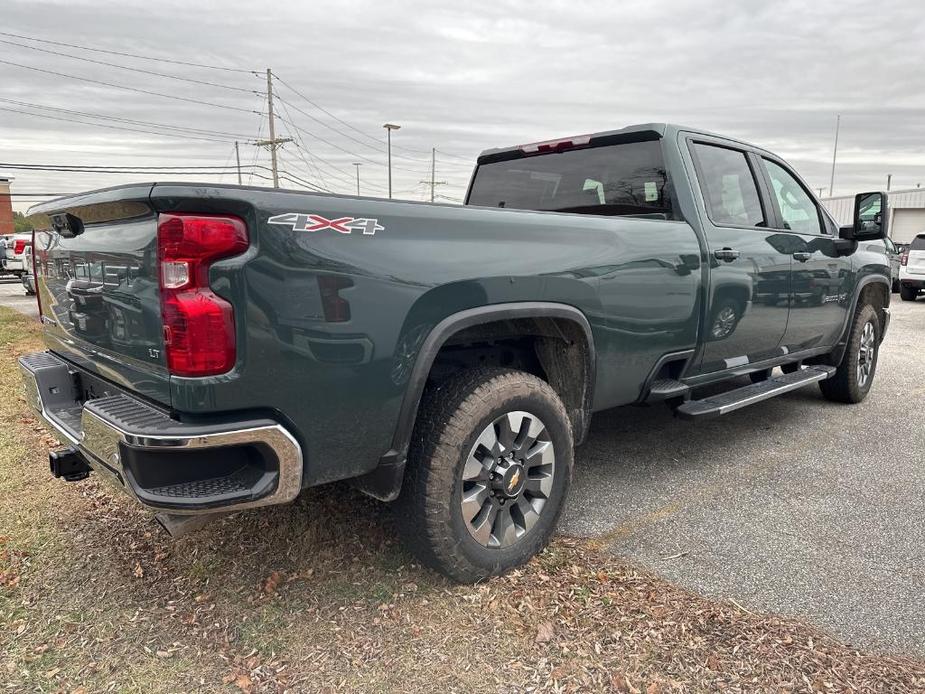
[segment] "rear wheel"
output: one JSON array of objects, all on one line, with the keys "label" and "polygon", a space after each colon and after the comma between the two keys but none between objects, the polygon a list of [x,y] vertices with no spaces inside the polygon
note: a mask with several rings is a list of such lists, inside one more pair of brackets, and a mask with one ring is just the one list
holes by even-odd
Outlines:
[{"label": "rear wheel", "polygon": [[864,305],[856,314],[845,353],[834,376],[818,383],[823,394],[829,400],[847,403],[859,403],[867,396],[875,376],[880,344],[880,323],[876,312],[872,306]]},{"label": "rear wheel", "polygon": [[915,301],[918,294],[918,288],[900,284],[900,295],[902,300],[907,301]]},{"label": "rear wheel", "polygon": [[573,461],[573,441],[570,423],[564,405],[549,384],[526,372],[492,368],[469,370],[425,392],[419,412],[403,488],[397,504],[397,521],[405,543],[422,562],[459,582],[472,582],[505,572],[525,562],[545,547],[556,525],[569,486]]}]

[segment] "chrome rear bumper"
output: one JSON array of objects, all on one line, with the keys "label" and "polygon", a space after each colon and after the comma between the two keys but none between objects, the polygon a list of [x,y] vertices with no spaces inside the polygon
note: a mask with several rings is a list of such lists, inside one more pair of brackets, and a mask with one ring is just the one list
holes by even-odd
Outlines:
[{"label": "chrome rear bumper", "polygon": [[282,425],[267,418],[219,424],[184,423],[171,418],[167,414],[130,395],[121,392],[81,403],[80,371],[48,351],[26,355],[19,359],[28,403],[63,444],[77,450],[95,470],[112,479],[146,507],[174,513],[206,513],[244,509],[291,502],[301,490],[304,457],[297,441]]}]

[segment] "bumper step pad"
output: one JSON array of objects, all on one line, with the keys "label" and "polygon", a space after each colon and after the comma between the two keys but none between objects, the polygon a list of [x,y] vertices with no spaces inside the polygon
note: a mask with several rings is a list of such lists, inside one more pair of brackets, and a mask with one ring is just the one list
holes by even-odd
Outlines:
[{"label": "bumper step pad", "polygon": [[797,371],[699,400],[691,400],[679,406],[675,411],[676,415],[684,419],[708,419],[722,415],[829,378],[836,372],[835,367],[820,365],[803,368]]}]

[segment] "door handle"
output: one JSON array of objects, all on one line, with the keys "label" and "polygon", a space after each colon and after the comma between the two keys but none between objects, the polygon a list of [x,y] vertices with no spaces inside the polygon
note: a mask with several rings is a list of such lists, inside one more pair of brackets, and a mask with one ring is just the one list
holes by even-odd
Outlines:
[{"label": "door handle", "polygon": [[792,255],[793,258],[800,262],[806,262],[814,255],[810,252],[794,252]]},{"label": "door handle", "polygon": [[714,250],[713,254],[716,259],[728,262],[732,262],[740,256],[740,252],[736,250],[726,247]]}]

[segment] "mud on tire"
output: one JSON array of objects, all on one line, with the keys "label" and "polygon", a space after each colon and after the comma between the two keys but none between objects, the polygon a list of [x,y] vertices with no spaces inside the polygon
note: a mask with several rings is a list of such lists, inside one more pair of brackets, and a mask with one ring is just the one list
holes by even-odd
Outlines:
[{"label": "mud on tire", "polygon": [[573,435],[565,407],[549,383],[522,371],[497,368],[479,368],[465,371],[426,391],[420,406],[401,495],[395,505],[399,530],[406,545],[424,564],[459,582],[475,582],[520,566],[545,547],[557,523],[569,487],[573,463]]}]

